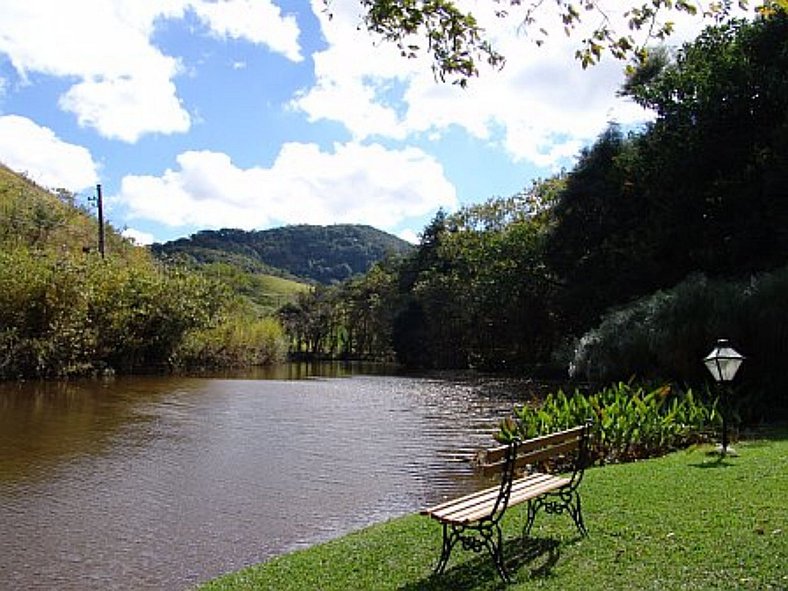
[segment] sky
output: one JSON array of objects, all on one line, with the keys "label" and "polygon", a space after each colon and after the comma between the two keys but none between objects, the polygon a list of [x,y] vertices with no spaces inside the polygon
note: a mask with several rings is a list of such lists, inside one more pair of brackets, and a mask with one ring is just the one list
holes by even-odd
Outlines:
[{"label": "sky", "polygon": [[[591,144],[611,121],[635,127],[651,115],[615,93],[623,82],[623,64],[609,57],[585,71],[573,57],[580,35],[567,39],[553,19],[541,23],[551,35],[540,48],[520,29],[516,18],[500,19],[490,14],[490,0],[467,1],[508,62],[501,71],[486,69],[465,88],[435,81],[428,58],[403,59],[394,45],[380,42],[362,27],[359,0],[332,0],[329,14],[323,0],[0,0],[0,162],[43,186],[71,190],[86,205],[101,184],[106,219],[140,244],[172,240],[205,229],[235,228],[257,230],[293,224],[365,223],[414,242],[439,209],[449,212],[466,205],[515,194],[537,179],[571,168],[582,148]],[[686,22],[676,40],[700,29],[698,22]]]}]

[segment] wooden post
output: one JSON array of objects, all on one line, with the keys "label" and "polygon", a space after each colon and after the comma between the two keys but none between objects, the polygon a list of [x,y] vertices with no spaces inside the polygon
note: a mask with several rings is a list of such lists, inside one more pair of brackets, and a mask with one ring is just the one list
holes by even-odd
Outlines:
[{"label": "wooden post", "polygon": [[97,184],[97,197],[98,219],[98,251],[103,259],[105,255],[105,242],[104,227],[103,204],[101,184]]}]

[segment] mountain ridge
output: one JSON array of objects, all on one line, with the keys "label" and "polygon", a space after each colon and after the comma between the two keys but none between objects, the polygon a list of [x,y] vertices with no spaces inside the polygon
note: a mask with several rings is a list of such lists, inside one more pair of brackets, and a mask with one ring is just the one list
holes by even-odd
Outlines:
[{"label": "mountain ridge", "polygon": [[297,224],[262,230],[247,231],[238,229],[202,230],[185,238],[151,245],[151,251],[158,257],[164,259],[181,257],[199,264],[222,262],[232,264],[252,273],[264,273],[303,279],[324,284],[333,284],[366,272],[375,263],[389,256],[402,256],[414,249],[413,245],[391,234],[365,224],[340,224],[326,225]]}]

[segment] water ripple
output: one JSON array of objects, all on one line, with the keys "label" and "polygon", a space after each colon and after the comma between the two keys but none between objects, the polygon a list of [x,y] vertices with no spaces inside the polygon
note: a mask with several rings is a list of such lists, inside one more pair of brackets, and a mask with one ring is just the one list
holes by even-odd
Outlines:
[{"label": "water ripple", "polygon": [[426,379],[378,375],[299,381],[160,378],[119,379],[109,384],[75,384],[30,392],[0,386],[0,578],[0,588],[7,590],[63,589],[178,589],[293,549],[331,538],[369,523],[416,510],[439,499],[479,486],[469,462],[479,448],[489,445],[498,420],[510,413],[518,388],[506,389],[503,383],[448,377]]}]

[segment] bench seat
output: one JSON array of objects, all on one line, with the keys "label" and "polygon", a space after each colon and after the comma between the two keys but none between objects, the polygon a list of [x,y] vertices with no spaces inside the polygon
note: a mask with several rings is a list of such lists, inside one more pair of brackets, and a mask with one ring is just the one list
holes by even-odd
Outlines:
[{"label": "bench seat", "polygon": [[[496,508],[500,487],[495,486],[448,501],[421,511],[422,515],[427,515],[441,522],[460,524],[469,524],[491,516]],[[549,474],[536,472],[518,479],[513,480],[508,505],[513,506],[540,496],[546,493],[568,486],[572,482],[570,478],[556,476]]]}]

